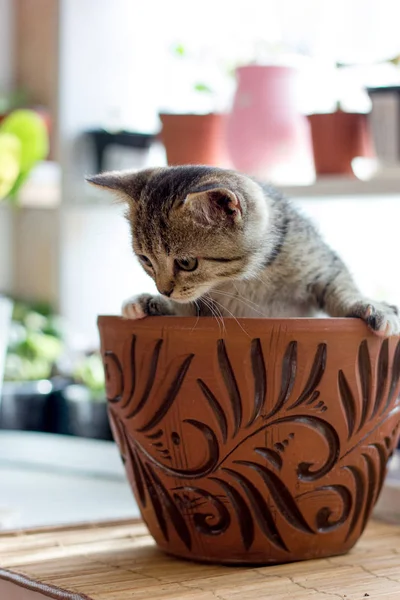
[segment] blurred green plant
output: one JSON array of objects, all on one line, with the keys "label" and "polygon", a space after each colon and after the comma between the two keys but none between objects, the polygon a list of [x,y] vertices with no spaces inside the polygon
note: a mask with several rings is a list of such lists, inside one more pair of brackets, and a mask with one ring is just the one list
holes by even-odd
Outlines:
[{"label": "blurred green plant", "polygon": [[201,92],[204,93],[212,93],[212,89],[207,85],[203,83],[196,83],[194,86],[195,91]]},{"label": "blurred green plant", "polygon": [[105,384],[104,369],[101,357],[99,353],[95,352],[81,359],[76,366],[72,374],[75,383],[83,385],[89,389],[91,393],[91,399],[94,401],[106,401],[105,388]]},{"label": "blurred green plant", "polygon": [[62,325],[60,319],[54,314],[49,306],[44,304],[28,304],[16,302],[14,308],[10,339],[5,368],[5,381],[25,381],[49,378],[53,373],[56,363],[64,349]]},{"label": "blurred green plant", "polygon": [[12,190],[15,185],[20,173],[21,145],[19,140],[16,136],[6,133],[0,133],[0,200],[6,197]]},{"label": "blurred green plant", "polygon": [[5,380],[17,382],[31,381],[50,378],[59,375],[68,379],[75,384],[87,388],[90,393],[90,399],[94,401],[105,401],[105,381],[103,363],[99,352],[94,352],[67,359],[68,367],[62,367],[62,361],[68,354],[66,350],[64,325],[62,319],[54,313],[50,305],[43,303],[34,303],[30,304],[16,301],[14,305],[9,344],[5,367]]},{"label": "blurred green plant", "polygon": [[176,56],[181,57],[187,56],[186,55],[186,50],[182,43],[177,43],[173,48],[173,52]]},{"label": "blurred green plant", "polygon": [[24,109],[19,109],[13,111],[0,122],[0,199],[9,198],[16,204],[18,192],[36,163],[46,158],[49,150],[49,143],[48,132],[44,120],[35,111]]},{"label": "blurred green plant", "polygon": [[[172,53],[179,59],[186,59],[190,58],[189,54],[185,47],[182,43],[178,43],[172,47]],[[192,85],[195,92],[203,93],[208,94],[214,94],[214,89],[204,82],[200,81]]]}]

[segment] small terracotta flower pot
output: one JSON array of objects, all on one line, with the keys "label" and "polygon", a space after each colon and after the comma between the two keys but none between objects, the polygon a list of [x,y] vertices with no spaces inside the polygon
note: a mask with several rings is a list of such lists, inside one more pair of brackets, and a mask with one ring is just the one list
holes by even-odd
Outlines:
[{"label": "small terracotta flower pot", "polygon": [[340,110],[330,114],[313,114],[308,117],[310,123],[312,139],[315,168],[317,175],[353,175],[352,162],[355,157],[373,157],[373,150],[367,114],[347,113]]},{"label": "small terracotta flower pot", "polygon": [[399,389],[400,369],[400,342],[397,338],[381,339],[371,334],[361,321],[336,319],[240,320],[241,328],[234,320],[226,318],[224,332],[213,319],[149,318],[142,321],[128,321],[115,317],[98,318],[106,373],[110,422],[143,518],[158,545],[168,552],[186,558],[225,563],[278,563],[341,554],[352,548],[364,530],[383,483],[388,459],[396,445],[400,419]]},{"label": "small terracotta flower pot", "polygon": [[225,115],[212,113],[203,115],[191,114],[160,114],[162,125],[161,138],[165,146],[169,165],[199,164],[205,164],[213,166],[224,166],[226,159],[224,145],[225,123]]}]

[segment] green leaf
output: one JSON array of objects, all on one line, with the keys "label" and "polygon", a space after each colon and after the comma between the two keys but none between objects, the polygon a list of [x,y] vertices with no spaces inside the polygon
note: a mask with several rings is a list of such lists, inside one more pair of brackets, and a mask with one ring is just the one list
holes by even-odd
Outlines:
[{"label": "green leaf", "polygon": [[43,118],[34,111],[30,110],[21,109],[13,112],[4,119],[0,126],[0,132],[12,134],[18,138],[21,144],[20,165],[20,170],[22,174],[26,175],[37,162],[46,159],[49,149],[49,142],[47,129]]},{"label": "green leaf", "polygon": [[43,358],[38,358],[34,359],[21,356],[13,353],[9,353],[6,358],[5,371],[5,381],[32,381],[49,378],[51,374],[52,364]]},{"label": "green leaf", "polygon": [[21,147],[20,140],[14,134],[8,133],[0,133],[0,200],[6,198],[10,193],[14,187],[20,173],[20,167]]},{"label": "green leaf", "polygon": [[176,44],[178,45],[174,46],[173,51],[174,54],[180,57],[182,57],[186,56],[186,51],[183,45],[181,44]]},{"label": "green leaf", "polygon": [[15,181],[13,186],[9,193],[8,192],[8,197],[11,203],[13,204],[17,204],[18,198],[18,193],[20,189],[26,181],[30,173],[30,170],[24,173],[20,172],[20,173]]},{"label": "green leaf", "polygon": [[103,363],[100,356],[97,354],[93,354],[90,356],[86,357],[77,367],[74,372],[74,379],[79,383],[81,383],[91,390],[92,394],[101,394],[105,397],[104,391],[105,383],[104,370]]},{"label": "green leaf", "polygon": [[213,93],[213,91],[207,84],[203,83],[200,82],[200,83],[195,84],[194,89],[199,92],[204,93]]}]

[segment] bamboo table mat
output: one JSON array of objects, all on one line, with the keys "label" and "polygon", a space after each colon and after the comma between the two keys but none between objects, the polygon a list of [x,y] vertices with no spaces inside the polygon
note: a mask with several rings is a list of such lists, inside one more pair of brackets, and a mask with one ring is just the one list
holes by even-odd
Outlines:
[{"label": "bamboo table mat", "polygon": [[170,557],[157,550],[144,525],[136,520],[0,534],[0,600],[46,600],[50,598],[61,600],[181,600],[302,600],[308,598],[312,600],[359,600],[367,598],[400,600],[400,527],[374,522],[370,524],[361,540],[349,555],[285,565],[253,568],[245,567],[227,567],[190,563]]}]

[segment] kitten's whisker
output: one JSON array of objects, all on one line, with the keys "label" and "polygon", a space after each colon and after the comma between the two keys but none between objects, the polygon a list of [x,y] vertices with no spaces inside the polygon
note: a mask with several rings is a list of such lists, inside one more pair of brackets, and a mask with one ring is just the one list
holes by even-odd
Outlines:
[{"label": "kitten's whisker", "polygon": [[195,329],[199,321],[200,315],[200,308],[196,300],[194,300],[194,303],[196,307],[197,317],[195,324],[192,329],[191,331],[193,332]]},{"label": "kitten's whisker", "polygon": [[212,290],[212,293],[216,293],[229,297],[233,299],[239,299],[245,302],[249,305],[252,305],[257,308],[260,308],[260,305],[242,295],[235,285],[235,288],[237,293],[236,294],[228,292],[225,290],[221,290],[217,288]]},{"label": "kitten's whisker", "polygon": [[260,310],[260,306],[248,299],[243,297],[238,293],[237,295],[229,293],[225,291],[216,290],[214,289],[211,293],[216,294],[242,302],[246,307],[262,316],[266,318],[268,316]]},{"label": "kitten's whisker", "polygon": [[[218,313],[220,316],[223,327],[223,330],[226,334],[226,329],[224,320],[223,315],[221,311],[218,307],[219,306],[215,306],[215,304],[213,304],[214,308]],[[211,303],[213,303],[213,300],[209,295]]]},{"label": "kitten's whisker", "polygon": [[251,279],[255,279],[261,283],[266,286],[268,286],[268,282],[262,279],[261,275],[259,274],[253,274],[251,277]]},{"label": "kitten's whisker", "polygon": [[219,317],[222,325],[222,329],[223,333],[226,333],[226,329],[225,324],[224,317],[221,311],[215,304],[209,294],[208,295],[210,302],[211,305]]},{"label": "kitten's whisker", "polygon": [[245,334],[249,337],[251,336],[247,333],[238,320],[233,314],[233,313],[217,301],[214,298],[213,301],[214,302],[220,306],[229,313],[230,316],[234,319]]},{"label": "kitten's whisker", "polygon": [[217,315],[216,314],[212,305],[208,299],[204,295],[202,298],[202,300],[207,308],[210,310],[211,316],[217,320],[218,325],[220,333],[221,335],[221,325]]},{"label": "kitten's whisker", "polygon": [[217,311],[217,308],[210,297],[208,296],[206,299],[207,305],[211,312],[214,317],[216,318],[219,325],[220,332],[221,336],[225,328],[225,325],[221,314],[220,311]]},{"label": "kitten's whisker", "polygon": [[[236,290],[238,297],[247,302],[253,305],[259,309],[261,308],[260,305],[254,302],[248,298],[242,295],[236,285],[234,281],[232,283]],[[227,291],[225,290],[221,290],[225,292]],[[227,293],[229,293],[228,291]]]},{"label": "kitten's whisker", "polygon": [[267,315],[263,312],[256,308],[257,305],[253,305],[249,304],[246,300],[238,296],[234,295],[231,296],[226,294],[222,294],[219,292],[214,292],[216,291],[212,292],[215,293],[224,297],[231,298],[242,303],[245,307],[264,318],[267,318]]}]

